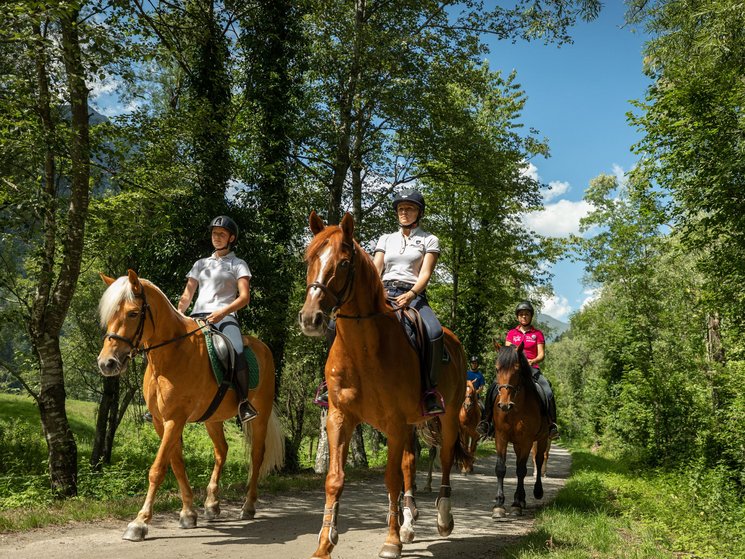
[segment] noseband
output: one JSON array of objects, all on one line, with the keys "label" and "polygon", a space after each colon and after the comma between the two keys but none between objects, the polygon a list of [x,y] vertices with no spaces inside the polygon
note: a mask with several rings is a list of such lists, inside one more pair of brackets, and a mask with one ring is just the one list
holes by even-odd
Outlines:
[{"label": "noseband", "polygon": [[112,332],[107,332],[104,336],[104,340],[111,339],[121,341],[129,345],[131,349],[128,356],[131,358],[136,356],[141,350],[140,345],[144,331],[146,316],[149,314],[152,325],[154,329],[154,322],[151,311],[146,299],[144,287],[143,286],[141,294],[135,296],[138,298],[142,298],[142,304],[139,313],[139,322],[133,338],[127,338]]},{"label": "noseband", "polygon": [[335,275],[332,276],[326,284],[316,281],[307,285],[306,290],[306,294],[312,288],[318,288],[326,295],[330,297],[335,301],[329,313],[330,317],[334,320],[337,312],[351,296],[351,290],[355,273],[355,265],[356,247],[354,243],[343,242],[342,245],[350,248],[352,253],[349,262],[349,268],[344,286],[338,293],[334,293],[327,285],[334,279]]}]

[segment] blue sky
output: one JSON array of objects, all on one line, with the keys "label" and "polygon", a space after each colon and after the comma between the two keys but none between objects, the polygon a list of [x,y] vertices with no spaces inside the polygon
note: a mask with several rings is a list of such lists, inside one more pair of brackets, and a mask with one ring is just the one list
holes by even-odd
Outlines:
[{"label": "blue sky", "polygon": [[[649,80],[642,74],[642,49],[646,36],[640,31],[624,25],[624,4],[619,1],[606,3],[598,20],[590,23],[580,23],[571,31],[575,42],[561,47],[536,43],[495,41],[491,43],[490,68],[507,73],[514,69],[528,99],[523,115],[523,123],[539,130],[549,143],[551,157],[532,160],[530,171],[551,187],[544,197],[546,210],[526,217],[525,222],[539,233],[552,236],[564,236],[571,232],[578,232],[578,221],[589,209],[582,201],[583,194],[591,179],[602,173],[619,175],[633,167],[636,159],[629,149],[641,136],[626,122],[626,113],[632,109],[630,100],[643,98]],[[583,264],[562,261],[553,267],[555,297],[543,303],[543,312],[566,322],[571,313],[578,310],[591,294],[582,282]]]}]

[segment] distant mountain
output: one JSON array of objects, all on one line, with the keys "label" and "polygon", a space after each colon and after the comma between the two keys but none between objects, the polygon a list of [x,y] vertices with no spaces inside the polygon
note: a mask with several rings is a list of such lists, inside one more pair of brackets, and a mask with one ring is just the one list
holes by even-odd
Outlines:
[{"label": "distant mountain", "polygon": [[543,332],[546,337],[547,341],[552,341],[559,337],[564,332],[569,329],[569,324],[568,324],[546,314],[539,313],[536,318],[536,323]]}]

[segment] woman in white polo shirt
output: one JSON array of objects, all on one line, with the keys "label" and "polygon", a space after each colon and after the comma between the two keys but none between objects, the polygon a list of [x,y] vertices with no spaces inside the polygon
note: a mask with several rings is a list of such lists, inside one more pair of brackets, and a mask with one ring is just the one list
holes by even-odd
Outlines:
[{"label": "woman in white polo shirt", "polygon": [[230,339],[236,353],[235,368],[235,383],[239,394],[238,399],[240,403],[238,413],[241,423],[245,423],[255,418],[258,414],[247,399],[248,389],[248,368],[243,349],[242,336],[236,315],[237,311],[247,306],[250,299],[249,287],[251,274],[246,262],[236,256],[232,249],[239,233],[237,224],[229,216],[219,216],[212,220],[209,226],[212,244],[215,250],[211,256],[198,260],[187,275],[187,283],[177,307],[182,314],[187,310],[198,287],[198,296],[191,313],[191,317],[202,318],[212,324]]},{"label": "woman in white polo shirt", "polygon": [[439,241],[437,237],[423,230],[419,225],[425,211],[425,199],[418,190],[408,189],[397,194],[393,201],[393,207],[398,219],[400,229],[393,233],[384,235],[379,239],[374,252],[374,263],[381,276],[389,298],[393,299],[398,306],[412,307],[418,311],[424,323],[427,336],[424,369],[430,374],[423,374],[423,409],[425,415],[437,415],[445,412],[443,400],[436,387],[442,363],[444,341],[442,327],[430,307],[426,295],[426,289],[435,268],[440,252]]}]

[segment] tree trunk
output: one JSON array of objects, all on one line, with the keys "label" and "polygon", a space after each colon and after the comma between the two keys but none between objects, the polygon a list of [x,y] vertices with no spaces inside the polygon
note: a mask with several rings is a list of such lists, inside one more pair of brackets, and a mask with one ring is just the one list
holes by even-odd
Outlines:
[{"label": "tree trunk", "polygon": [[347,462],[351,466],[368,468],[368,462],[364,444],[363,429],[363,424],[358,424],[353,433],[350,443],[350,450]]},{"label": "tree trunk", "polygon": [[717,409],[720,407],[719,394],[716,383],[714,379],[714,369],[718,366],[724,365],[725,359],[725,355],[721,337],[720,322],[719,312],[715,312],[708,315],[707,320],[707,339],[706,341],[708,361],[715,365],[709,368],[708,374],[711,388],[711,397],[713,409]]},{"label": "tree trunk", "polygon": [[315,473],[321,474],[328,471],[329,461],[329,454],[328,437],[326,429],[327,415],[327,410],[323,409],[320,418],[319,439],[317,447],[314,469]]},{"label": "tree trunk", "polygon": [[115,430],[110,428],[110,425],[114,424],[118,421],[119,391],[120,381],[119,377],[104,377],[103,382],[103,393],[99,406],[96,419],[96,427],[93,446],[90,461],[91,468],[95,471],[100,471],[103,464],[110,464],[111,456],[111,444],[109,444],[109,439],[113,441],[113,437]]}]

